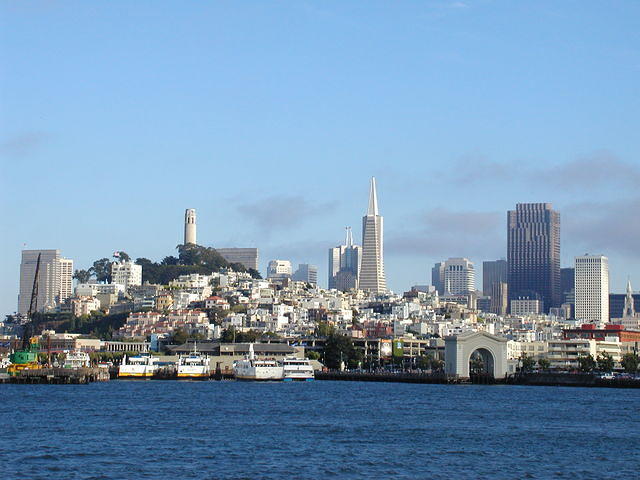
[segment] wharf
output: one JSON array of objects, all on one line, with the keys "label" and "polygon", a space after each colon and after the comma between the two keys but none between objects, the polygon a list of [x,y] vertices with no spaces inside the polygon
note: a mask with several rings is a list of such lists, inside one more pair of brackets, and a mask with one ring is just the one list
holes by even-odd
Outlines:
[{"label": "wharf", "polygon": [[325,371],[327,372],[315,371],[315,380],[353,381],[376,382],[391,382],[408,383],[431,384],[455,384],[462,382],[457,378],[440,373],[431,374],[403,372],[396,373],[390,372],[361,372],[339,371]]},{"label": "wharf", "polygon": [[107,381],[110,379],[108,370],[101,368],[40,368],[42,369],[23,370],[18,375],[12,376],[7,375],[0,377],[0,382],[5,383],[30,384],[87,384],[92,382]]}]

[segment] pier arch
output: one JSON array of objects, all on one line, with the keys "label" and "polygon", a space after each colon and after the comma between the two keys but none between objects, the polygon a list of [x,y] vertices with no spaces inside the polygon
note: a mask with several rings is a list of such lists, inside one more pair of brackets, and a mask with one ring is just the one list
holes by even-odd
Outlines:
[{"label": "pier arch", "polygon": [[469,378],[471,373],[483,373],[491,375],[495,378],[504,378],[508,371],[507,358],[507,339],[484,332],[469,332],[460,335],[445,337],[445,372],[449,375],[456,376],[460,378]]}]

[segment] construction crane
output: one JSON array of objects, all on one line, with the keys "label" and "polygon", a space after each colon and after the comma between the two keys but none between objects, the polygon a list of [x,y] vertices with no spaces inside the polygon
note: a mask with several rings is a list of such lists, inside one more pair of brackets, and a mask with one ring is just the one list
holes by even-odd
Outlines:
[{"label": "construction crane", "polygon": [[35,272],[30,301],[30,304],[27,315],[27,321],[24,325],[23,329],[22,344],[22,349],[27,351],[30,347],[30,339],[32,331],[32,316],[37,310],[39,281],[39,274],[41,259],[41,253],[39,253],[37,259]]}]

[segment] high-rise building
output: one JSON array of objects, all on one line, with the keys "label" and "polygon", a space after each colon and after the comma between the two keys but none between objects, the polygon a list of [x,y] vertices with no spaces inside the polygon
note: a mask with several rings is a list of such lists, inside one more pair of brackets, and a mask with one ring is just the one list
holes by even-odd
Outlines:
[{"label": "high-rise building", "polygon": [[20,281],[18,303],[18,313],[27,314],[29,309],[38,255],[41,254],[40,268],[38,278],[37,311],[43,311],[52,310],[71,296],[72,292],[73,260],[62,258],[59,250],[23,250],[20,271]]},{"label": "high-rise building", "polygon": [[318,270],[317,266],[309,264],[299,264],[298,268],[292,277],[292,280],[297,281],[309,283],[317,286],[317,278]]},{"label": "high-rise building", "polygon": [[609,319],[609,281],[608,258],[602,255],[584,255],[575,258],[575,318],[582,321],[602,323],[608,323]]},{"label": "high-rise building", "polygon": [[386,282],[384,270],[383,249],[383,217],[379,215],[377,197],[375,178],[373,176],[371,180],[369,201],[367,213],[363,218],[362,237],[362,256],[359,279],[358,278],[359,289],[371,292],[376,294],[386,292]]},{"label": "high-rise building", "polygon": [[185,214],[184,237],[184,244],[197,244],[196,237],[196,213],[195,209],[186,209]]},{"label": "high-rise building", "polygon": [[561,300],[563,304],[566,303],[566,304],[575,305],[575,268],[561,268],[560,273],[560,284]]},{"label": "high-rise building", "polygon": [[248,269],[258,270],[259,255],[258,248],[216,248],[216,250],[228,263],[237,263],[241,264]]},{"label": "high-rise building", "polygon": [[507,254],[509,299],[540,299],[542,303],[542,311],[546,312],[552,307],[559,307],[561,302],[560,289],[560,216],[558,212],[554,211],[550,203],[528,203],[516,205],[516,210],[508,212],[508,249]]},{"label": "high-rise building", "polygon": [[483,295],[490,296],[493,289],[494,284],[503,282],[507,282],[507,261],[501,258],[500,260],[490,261],[483,261]]},{"label": "high-rise building", "polygon": [[432,279],[431,282],[435,288],[439,295],[445,295],[444,278],[444,262],[438,262],[432,267],[431,274]]},{"label": "high-rise building", "polygon": [[493,284],[491,294],[490,308],[490,312],[504,317],[507,313],[508,307],[508,284],[505,282],[498,282]]},{"label": "high-rise building", "polygon": [[111,283],[119,285],[123,285],[125,290],[132,286],[138,286],[142,284],[142,266],[134,263],[133,261],[126,261],[122,262],[113,262],[111,265],[112,281]]},{"label": "high-rise building", "polygon": [[346,231],[346,239],[345,244],[329,249],[328,278],[328,285],[329,289],[337,289],[342,291],[346,291],[358,288],[358,280],[360,268],[361,254],[361,247],[353,244],[353,240],[351,228],[347,226]]},{"label": "high-rise building", "polygon": [[281,279],[290,278],[292,274],[292,266],[290,260],[273,260],[269,262],[267,272],[267,278],[272,279]]},{"label": "high-rise building", "polygon": [[450,258],[444,262],[444,289],[447,295],[454,295],[470,293],[475,291],[475,272],[473,263],[465,258],[456,257],[458,258]]}]

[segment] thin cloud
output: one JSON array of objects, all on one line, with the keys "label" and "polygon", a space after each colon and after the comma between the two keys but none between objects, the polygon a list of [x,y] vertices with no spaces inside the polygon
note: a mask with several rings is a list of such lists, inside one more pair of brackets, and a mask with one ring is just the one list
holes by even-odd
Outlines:
[{"label": "thin cloud", "polygon": [[43,145],[48,139],[48,135],[42,132],[26,132],[21,134],[15,135],[6,139],[0,143],[0,154],[12,157],[24,157],[28,156]]},{"label": "thin cloud", "polygon": [[303,196],[295,195],[274,195],[263,199],[239,204],[236,208],[239,213],[261,230],[265,232],[269,232],[278,229],[290,229],[316,216],[324,214],[336,208],[336,203],[312,203]]}]

